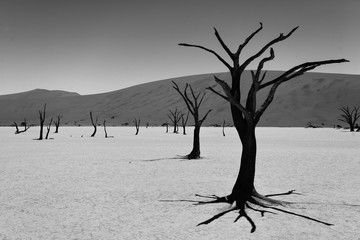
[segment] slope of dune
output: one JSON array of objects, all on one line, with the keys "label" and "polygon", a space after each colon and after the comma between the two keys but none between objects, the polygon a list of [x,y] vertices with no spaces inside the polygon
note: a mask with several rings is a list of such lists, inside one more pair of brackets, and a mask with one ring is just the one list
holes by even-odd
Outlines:
[{"label": "slope of dune", "polygon": [[[121,125],[125,123],[132,124],[133,118],[141,118],[141,124],[160,125],[168,121],[167,114],[169,110],[176,107],[180,110],[187,112],[184,102],[172,87],[172,81],[177,82],[182,89],[186,83],[191,84],[196,91],[207,91],[201,108],[202,112],[212,109],[204,125],[221,124],[224,120],[231,125],[231,116],[228,103],[205,88],[212,85],[216,90],[222,91],[213,80],[213,74],[203,74],[151,82],[107,93],[82,96],[78,94],[61,91],[34,90],[29,92],[0,96],[0,125],[9,125],[16,121],[21,122],[25,117],[30,124],[38,124],[38,110],[42,109],[43,105],[47,103],[47,116],[53,116],[59,114],[63,114],[62,124],[71,125],[90,125],[89,110],[99,117],[99,123],[106,119],[108,125]],[[360,76],[354,75],[315,73],[308,73],[296,79],[281,85],[276,94],[273,102],[263,116],[259,124],[261,126],[277,126],[286,127],[304,126],[310,121],[315,125],[333,126],[342,123],[338,121],[340,107],[347,106],[360,106]],[[250,72],[246,71],[243,76],[242,96],[246,96],[251,80]],[[263,101],[269,89],[259,91],[259,104]],[[215,73],[218,77],[229,82],[230,78],[228,73]],[[277,71],[269,71],[266,78],[271,79],[282,73]]]}]

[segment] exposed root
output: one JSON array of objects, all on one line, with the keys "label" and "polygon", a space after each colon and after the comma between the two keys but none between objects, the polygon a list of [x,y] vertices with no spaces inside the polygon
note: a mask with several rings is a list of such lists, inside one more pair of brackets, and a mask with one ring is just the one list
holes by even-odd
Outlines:
[{"label": "exposed root", "polygon": [[[256,230],[256,226],[254,222],[247,214],[245,210],[247,208],[252,210],[256,212],[260,212],[261,216],[263,217],[265,213],[276,214],[275,212],[270,211],[264,209],[271,209],[284,213],[297,216],[329,226],[333,225],[333,224],[326,222],[304,215],[285,210],[274,206],[279,205],[284,206],[292,202],[287,202],[276,200],[269,198],[269,196],[275,196],[295,194],[300,194],[298,193],[294,193],[295,190],[292,190],[285,193],[273,194],[263,196],[254,190],[251,196],[244,197],[244,195],[238,199],[232,200],[233,198],[231,195],[222,197],[215,195],[208,195],[210,196],[196,194],[197,198],[198,197],[209,199],[209,201],[189,201],[196,202],[196,205],[210,204],[215,203],[224,203],[233,204],[231,208],[220,213],[198,224],[197,226],[201,225],[205,225],[210,223],[228,213],[235,210],[239,210],[239,214],[234,222],[237,222],[243,216],[251,225],[251,234]],[[254,208],[252,205],[257,206],[263,208],[263,209]]]},{"label": "exposed root", "polygon": [[195,194],[195,196],[203,198],[211,199],[215,199],[211,201],[197,201],[197,205],[207,204],[214,203],[227,203],[231,204],[232,202],[229,201],[227,197],[228,196],[223,197],[219,197],[215,195],[206,196],[204,195]]},{"label": "exposed root", "polygon": [[294,191],[296,190],[290,190],[290,191],[283,193],[272,194],[264,195],[266,197],[280,196],[284,195],[288,195],[292,194],[303,195]]},{"label": "exposed root", "polygon": [[204,225],[208,224],[224,215],[230,212],[238,209],[236,206],[235,208],[231,208],[220,213],[215,215],[209,219],[202,222],[198,224],[197,225],[197,226]]},{"label": "exposed root", "polygon": [[237,218],[236,218],[234,222],[237,222],[241,217],[245,217],[248,220],[252,227],[250,232],[252,233],[255,232],[256,228],[256,226],[253,220],[249,217],[245,211],[245,209],[244,208],[240,208],[239,214]]}]

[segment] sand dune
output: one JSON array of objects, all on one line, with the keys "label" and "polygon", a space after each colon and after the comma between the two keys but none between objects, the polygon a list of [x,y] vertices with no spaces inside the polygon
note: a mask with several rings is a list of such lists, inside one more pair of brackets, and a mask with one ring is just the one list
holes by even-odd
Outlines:
[{"label": "sand dune", "polygon": [[[220,91],[220,87],[213,80],[213,74],[204,74],[157,81],[139,85],[124,89],[106,93],[82,96],[76,93],[61,91],[53,91],[37,89],[32,91],[22,93],[5,95],[0,96],[0,125],[10,125],[14,121],[21,122],[25,117],[30,124],[38,124],[38,110],[42,109],[43,105],[47,104],[47,116],[54,116],[60,113],[64,115],[62,123],[70,126],[75,125],[90,125],[89,111],[93,111],[95,115],[99,115],[99,123],[106,119],[108,125],[121,125],[125,123],[132,123],[133,118],[140,118],[142,124],[159,125],[168,121],[167,112],[176,107],[180,110],[187,111],[183,101],[173,88],[171,81],[176,81],[182,88],[187,83],[191,84],[196,91],[205,91],[206,87],[213,86]],[[260,122],[260,126],[293,127],[305,126],[310,121],[315,125],[333,126],[342,123],[337,120],[339,116],[339,108],[345,106],[360,106],[360,76],[354,75],[315,73],[308,73],[296,79],[280,86],[273,102],[265,113]],[[213,112],[207,118],[205,125],[220,124],[225,120],[228,124],[232,123],[228,103],[209,91],[208,90],[202,106],[204,112],[211,108]],[[244,72],[242,95],[246,96],[250,83],[250,71]],[[281,72],[270,70],[266,76],[270,79],[278,76]],[[229,81],[229,73],[215,73],[219,78]],[[260,101],[266,96],[268,89],[264,89],[259,93]]]}]

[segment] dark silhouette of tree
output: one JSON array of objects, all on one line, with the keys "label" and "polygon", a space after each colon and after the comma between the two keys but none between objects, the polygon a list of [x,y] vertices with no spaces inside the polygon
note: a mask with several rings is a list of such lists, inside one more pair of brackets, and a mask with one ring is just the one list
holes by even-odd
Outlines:
[{"label": "dark silhouette of tree", "polygon": [[183,130],[183,135],[186,135],[186,125],[188,121],[189,116],[189,112],[188,112],[185,119],[184,114],[181,115],[181,122]]},{"label": "dark silhouette of tree", "polygon": [[[173,81],[172,81],[174,85],[173,87],[180,95],[186,104],[187,107],[194,119],[194,129],[193,144],[193,148],[190,154],[186,155],[188,159],[196,159],[200,158],[200,129],[202,124],[208,115],[212,110],[208,110],[206,114],[201,118],[199,116],[199,110],[200,106],[203,101],[206,92],[202,93],[195,94],[191,85],[187,84],[183,92],[180,90],[178,85]],[[190,92],[192,97],[189,97],[188,93],[188,89],[190,89]]]},{"label": "dark silhouette of tree", "polygon": [[27,122],[25,118],[24,120],[21,124],[21,126],[24,126],[24,129],[23,130],[19,130],[18,126],[16,122],[14,122],[14,125],[16,129],[15,134],[19,134],[27,131],[30,127],[31,126],[27,126]]},{"label": "dark silhouette of tree", "polygon": [[133,121],[136,128],[136,131],[135,135],[138,135],[139,131],[140,123],[140,119],[136,119],[136,117]]},{"label": "dark silhouette of tree", "polygon": [[43,111],[39,110],[40,126],[40,133],[38,141],[39,140],[43,140],[43,129],[46,116],[46,105],[45,103],[43,110],[41,110]]},{"label": "dark silhouette of tree", "polygon": [[59,125],[60,127],[60,122],[63,116],[64,115],[58,114],[56,117],[55,121],[54,119],[55,128],[55,132],[53,133],[58,133]]},{"label": "dark silhouette of tree", "polygon": [[225,120],[223,122],[222,131],[224,138],[226,136],[225,133]]},{"label": "dark silhouette of tree", "polygon": [[52,117],[48,125],[47,126],[47,132],[45,138],[46,139],[48,139],[49,134],[51,126],[53,119],[53,117]]},{"label": "dark silhouette of tree", "polygon": [[181,116],[182,114],[180,110],[179,112],[177,108],[174,109],[176,110],[169,110],[169,114],[167,114],[168,117],[173,124],[174,128],[173,133],[178,133],[178,124],[181,119]]},{"label": "dark silhouette of tree", "polygon": [[[242,152],[239,172],[231,193],[225,197],[211,196],[201,196],[213,199],[209,201],[199,201],[199,204],[208,203],[228,203],[233,206],[229,209],[199,224],[200,225],[209,223],[229,212],[237,210],[239,214],[235,221],[243,217],[252,225],[251,232],[254,232],[256,228],[255,224],[244,210],[249,209],[263,213],[268,212],[265,210],[256,209],[252,206],[257,206],[261,208],[274,210],[302,217],[328,225],[330,224],[302,215],[291,212],[275,207],[276,204],[283,204],[284,202],[270,198],[271,195],[262,195],[257,192],[254,185],[257,146],[255,132],[255,128],[263,114],[273,100],[276,91],[279,85],[318,67],[327,64],[349,62],[344,59],[340,59],[310,62],[303,63],[292,68],[286,71],[279,76],[273,79],[265,81],[266,71],[263,73],[263,67],[265,63],[274,59],[275,55],[272,46],[287,39],[295,32],[298,27],[292,29],[289,33],[280,35],[267,43],[258,51],[253,55],[249,57],[241,63],[240,56],[244,48],[256,34],[260,32],[263,27],[260,22],[260,27],[246,38],[244,42],[240,44],[235,52],[232,52],[224,42],[217,30],[215,29],[215,35],[220,44],[230,58],[231,64],[224,60],[218,53],[211,49],[198,45],[183,43],[178,44],[181,46],[197,48],[201,49],[212,54],[227,67],[231,76],[231,85],[215,76],[215,80],[221,87],[224,93],[220,93],[211,87],[207,88],[230,103],[232,118],[242,144]],[[269,49],[269,55],[259,60],[256,70],[251,71],[252,77],[252,81],[251,86],[248,92],[245,105],[242,104],[241,87],[242,74],[249,64],[260,57]],[[259,104],[257,97],[257,93],[269,89],[265,101]],[[292,191],[284,194],[290,194],[294,191]]]},{"label": "dark silhouette of tree", "polygon": [[168,122],[164,123],[161,125],[166,127],[166,133],[168,133],[168,126],[169,126]]},{"label": "dark silhouette of tree", "polygon": [[113,136],[108,136],[106,128],[106,120],[104,119],[103,123],[105,135],[105,138],[113,138]]},{"label": "dark silhouette of tree", "polygon": [[94,137],[97,131],[98,117],[97,115],[96,118],[95,123],[93,119],[92,111],[90,111],[90,116],[91,122],[94,128],[94,130],[91,136],[92,137]]},{"label": "dark silhouette of tree", "polygon": [[357,121],[360,117],[359,107],[352,107],[354,108],[350,111],[349,107],[344,107],[339,110],[342,112],[340,116],[339,120],[348,124],[351,132],[352,132],[355,130],[356,124]]}]

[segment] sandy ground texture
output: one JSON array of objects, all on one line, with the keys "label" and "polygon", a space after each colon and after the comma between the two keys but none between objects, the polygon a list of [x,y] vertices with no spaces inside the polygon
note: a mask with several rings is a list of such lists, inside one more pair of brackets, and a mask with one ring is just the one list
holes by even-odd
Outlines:
[{"label": "sandy ground texture", "polygon": [[160,200],[196,200],[195,193],[224,195],[229,194],[237,176],[241,147],[234,129],[228,127],[224,138],[220,128],[201,128],[202,159],[192,161],[177,159],[177,155],[185,155],[191,151],[192,133],[188,127],[188,135],[165,133],[165,128],[141,128],[138,136],[134,135],[135,127],[108,127],[108,134],[115,137],[106,139],[100,127],[95,138],[90,138],[92,127],[63,127],[58,134],[50,133],[51,140],[37,141],[39,127],[33,127],[24,134],[14,135],[14,128],[2,127],[0,133],[0,239],[282,239],[360,239],[360,191],[360,133],[351,133],[341,130],[327,129],[279,128],[261,128],[257,129],[258,147],[256,186],[259,192],[265,194],[281,192],[295,189],[303,195],[282,196],[278,198],[297,203],[286,209],[335,224],[331,227],[282,213],[276,215],[270,214],[261,217],[259,213],[247,211],[257,225],[257,231],[251,235],[249,223],[244,218],[233,224],[237,215],[234,211],[208,225],[196,227],[198,223],[227,208],[227,204],[196,206],[188,202],[164,202]]}]

